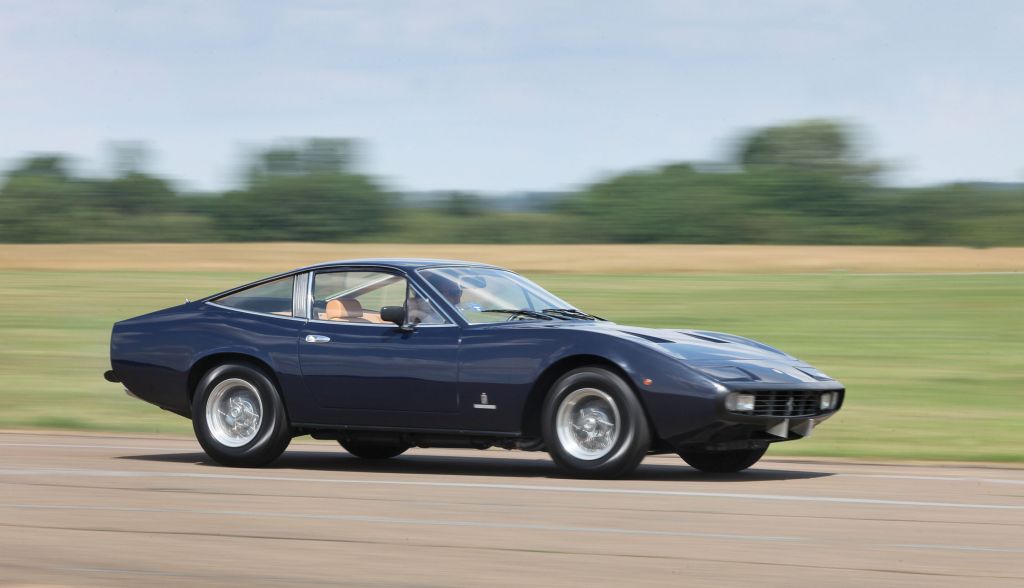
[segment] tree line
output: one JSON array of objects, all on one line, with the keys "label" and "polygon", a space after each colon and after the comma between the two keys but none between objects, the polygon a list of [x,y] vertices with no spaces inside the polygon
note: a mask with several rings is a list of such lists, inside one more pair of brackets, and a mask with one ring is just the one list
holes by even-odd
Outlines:
[{"label": "tree line", "polygon": [[418,199],[395,191],[358,169],[359,143],[346,139],[312,139],[266,148],[251,155],[240,187],[218,195],[180,193],[171,181],[145,171],[145,147],[137,144],[116,145],[114,172],[105,177],[87,177],[75,172],[67,155],[29,156],[7,172],[0,184],[0,242],[268,241],[550,243],[717,243],[958,245],[979,247],[1024,245],[1024,184],[969,183],[909,188],[888,187],[881,179],[886,167],[858,152],[854,130],[835,120],[810,120],[759,129],[745,135],[728,161],[713,163],[679,163],[618,174],[571,192],[524,200],[522,206],[501,205],[500,199],[458,191]]}]

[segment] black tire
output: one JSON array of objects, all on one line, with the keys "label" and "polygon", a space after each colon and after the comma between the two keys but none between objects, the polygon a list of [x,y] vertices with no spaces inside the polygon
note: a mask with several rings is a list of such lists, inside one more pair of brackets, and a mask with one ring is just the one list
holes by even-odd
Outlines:
[{"label": "black tire", "polygon": [[[575,369],[560,377],[552,387],[543,404],[541,430],[545,445],[555,463],[575,476],[594,478],[612,478],[624,476],[635,470],[646,454],[650,446],[651,438],[650,428],[642,406],[629,384],[615,373],[605,368],[593,366]],[[619,416],[616,426],[619,430],[617,438],[603,454],[597,457],[584,459],[572,453],[572,447],[565,445],[559,435],[559,409],[568,398],[586,389],[598,390],[612,400]]]},{"label": "black tire", "polygon": [[407,451],[408,446],[394,445],[383,443],[360,441],[356,440],[344,441],[338,440],[339,444],[349,453],[358,458],[376,460],[392,458],[397,456]]},{"label": "black tire", "polygon": [[[290,443],[291,433],[284,405],[274,383],[261,369],[247,363],[227,363],[215,367],[205,374],[196,387],[192,404],[192,421],[195,434],[204,451],[215,461],[225,466],[238,467],[257,467],[265,465],[277,459]],[[229,380],[238,380],[248,384],[257,395],[261,406],[261,419],[251,440],[238,446],[230,446],[219,440],[214,430],[217,426],[209,421],[207,406],[212,393],[222,384]]]},{"label": "black tire", "polygon": [[767,447],[726,451],[718,452],[692,452],[684,451],[679,453],[680,457],[690,466],[703,472],[710,473],[732,473],[741,471],[750,467],[760,460],[767,450]]}]

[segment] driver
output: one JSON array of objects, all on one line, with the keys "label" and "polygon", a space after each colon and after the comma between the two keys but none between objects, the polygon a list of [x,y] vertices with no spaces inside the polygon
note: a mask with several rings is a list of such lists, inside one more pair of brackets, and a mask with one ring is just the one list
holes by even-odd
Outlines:
[{"label": "driver", "polygon": [[478,312],[483,311],[483,307],[477,302],[473,301],[474,297],[471,292],[470,300],[467,302],[463,300],[465,289],[456,281],[448,277],[437,274],[432,274],[425,279],[439,292],[444,299],[456,309],[461,312],[469,311]]},{"label": "driver", "polygon": [[463,291],[462,287],[454,281],[442,276],[434,274],[428,277],[427,280],[442,296],[446,301],[456,308],[460,308]]}]

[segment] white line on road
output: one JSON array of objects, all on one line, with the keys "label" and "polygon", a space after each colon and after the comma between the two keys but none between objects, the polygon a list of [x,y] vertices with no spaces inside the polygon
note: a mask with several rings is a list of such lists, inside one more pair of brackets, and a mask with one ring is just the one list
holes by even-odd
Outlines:
[{"label": "white line on road", "polygon": [[890,547],[916,549],[941,550],[971,551],[976,552],[1013,553],[1024,553],[1024,549],[1012,548],[995,548],[989,547],[967,546],[932,544],[888,544],[883,547]]},{"label": "white line on road", "polygon": [[848,272],[841,270],[837,270],[829,272],[807,272],[799,275],[817,275],[840,276],[863,277],[947,277],[970,276],[993,276],[1022,275],[1024,272],[1020,271],[981,271],[959,272]]},{"label": "white line on road", "polygon": [[0,503],[0,509],[39,510],[103,511],[110,512],[189,514],[242,517],[247,518],[290,518],[297,519],[382,524],[462,527],[499,529],[594,533],[696,538],[750,541],[807,541],[805,537],[727,534],[602,527],[513,523],[499,523],[465,520],[403,518],[395,517],[298,513],[265,511],[244,511],[211,509],[120,507],[85,505],[37,505]]},{"label": "white line on road", "polygon": [[181,452],[184,448],[130,446],[108,445],[45,443],[0,443],[1,447],[24,447],[47,448],[84,449],[106,449],[129,450],[159,451],[168,452]]},{"label": "white line on road", "polygon": [[1005,479],[997,478],[987,478],[968,476],[934,476],[912,475],[884,474],[863,474],[841,473],[839,474],[833,474],[837,477],[888,479],[917,480],[924,481],[955,481],[960,482],[1005,484],[1016,485],[1024,485],[1024,480]]},{"label": "white line on road", "polygon": [[601,487],[455,482],[434,482],[403,480],[383,480],[340,478],[316,478],[289,476],[260,476],[256,475],[142,471],[30,468],[0,468],[0,476],[29,476],[33,475],[79,477],[169,478],[211,479],[257,481],[273,481],[359,485],[377,485],[448,488],[513,490],[527,492],[550,492],[719,498],[749,500],[832,503],[881,506],[1003,510],[1024,510],[1024,504],[1019,505],[875,499],[848,497],[814,496],[673,490],[657,490]]}]

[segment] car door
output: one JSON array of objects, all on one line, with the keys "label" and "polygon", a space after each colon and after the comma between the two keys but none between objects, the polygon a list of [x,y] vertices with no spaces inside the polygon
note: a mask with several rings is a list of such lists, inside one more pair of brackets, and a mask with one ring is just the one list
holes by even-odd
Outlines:
[{"label": "car door", "polygon": [[[312,274],[310,318],[299,338],[299,357],[302,376],[306,386],[333,421],[343,424],[361,424],[381,426],[406,426],[410,415],[429,413],[456,413],[459,408],[456,388],[458,372],[457,362],[460,328],[439,314],[409,331],[400,330],[395,324],[382,322],[379,310],[384,306],[406,306],[409,289],[405,276],[385,270],[356,270],[325,270]],[[436,424],[442,421],[427,420]]]}]

